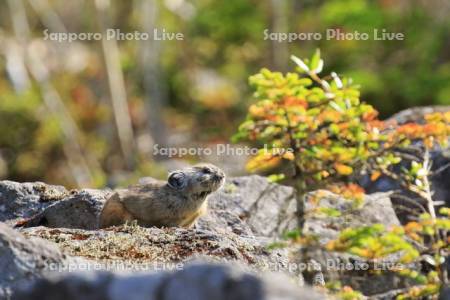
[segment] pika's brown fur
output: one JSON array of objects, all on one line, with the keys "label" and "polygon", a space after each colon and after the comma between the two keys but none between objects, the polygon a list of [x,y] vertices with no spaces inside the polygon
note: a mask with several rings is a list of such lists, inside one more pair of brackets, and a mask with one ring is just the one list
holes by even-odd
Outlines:
[{"label": "pika's brown fur", "polygon": [[222,170],[215,166],[210,164],[200,164],[192,167],[170,173],[167,182],[154,180],[146,184],[138,184],[126,189],[117,190],[106,202],[100,217],[100,227],[103,228],[111,226],[123,224],[128,221],[137,221],[139,225],[147,227],[153,226],[162,227],[192,227],[200,216],[206,213],[207,207],[207,197],[222,186],[225,176]]}]

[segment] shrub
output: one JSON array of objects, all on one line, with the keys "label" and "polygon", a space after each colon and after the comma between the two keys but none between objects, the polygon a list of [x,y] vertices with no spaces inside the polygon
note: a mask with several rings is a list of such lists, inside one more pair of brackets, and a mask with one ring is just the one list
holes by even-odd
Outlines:
[{"label": "shrub", "polygon": [[[324,64],[318,50],[311,58],[302,60],[292,55],[292,59],[297,65],[295,72],[284,74],[264,69],[250,78],[250,83],[255,89],[254,97],[256,101],[249,107],[246,120],[240,125],[238,133],[234,137],[234,141],[247,140],[260,147],[258,154],[249,161],[247,167],[251,171],[279,172],[269,176],[273,180],[283,180],[295,186],[300,198],[306,191],[325,187],[348,198],[355,199],[357,205],[363,198],[365,191],[351,180],[365,173],[374,181],[382,175],[392,177],[406,189],[426,201],[428,213],[421,216],[418,222],[410,223],[403,227],[386,229],[378,224],[361,228],[349,228],[343,231],[338,239],[329,243],[325,250],[346,252],[371,261],[399,251],[403,253],[401,261],[405,263],[426,261],[433,265],[433,270],[425,275],[411,270],[399,270],[399,274],[415,279],[419,286],[398,295],[399,299],[414,299],[437,293],[442,283],[447,281],[444,259],[448,254],[448,240],[447,233],[450,228],[448,209],[442,211],[438,218],[435,213],[430,183],[427,178],[431,175],[431,165],[428,152],[434,147],[447,145],[450,128],[450,112],[427,115],[423,124],[409,123],[398,126],[393,122],[379,121],[377,111],[371,106],[361,101],[358,87],[352,80],[333,73],[323,78],[319,76]],[[406,150],[413,142],[423,145],[422,159],[415,158],[408,164],[409,168],[395,168],[405,157],[411,160]],[[342,298],[355,297],[357,293],[347,287],[341,292]],[[291,240],[298,243],[310,240],[307,236],[296,237]],[[330,210],[324,212],[332,216],[337,212]]]}]

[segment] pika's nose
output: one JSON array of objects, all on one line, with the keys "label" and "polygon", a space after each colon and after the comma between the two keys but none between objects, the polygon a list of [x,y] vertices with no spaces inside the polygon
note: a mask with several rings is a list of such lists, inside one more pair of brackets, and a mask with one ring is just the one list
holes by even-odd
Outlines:
[{"label": "pika's nose", "polygon": [[219,174],[215,174],[214,177],[215,180],[219,181],[223,179],[225,177],[223,175]]}]

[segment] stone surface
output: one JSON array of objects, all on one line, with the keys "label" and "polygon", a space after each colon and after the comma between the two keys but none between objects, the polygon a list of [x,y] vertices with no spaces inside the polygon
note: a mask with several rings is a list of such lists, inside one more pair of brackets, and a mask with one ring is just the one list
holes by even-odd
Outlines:
[{"label": "stone surface", "polygon": [[[331,240],[337,238],[340,232],[346,228],[358,228],[365,225],[382,224],[387,228],[398,225],[400,225],[399,221],[392,206],[390,198],[390,193],[375,193],[370,195],[366,195],[361,207],[355,208],[353,201],[345,199],[342,197],[326,190],[320,190],[308,193],[305,197],[305,213],[303,229],[304,233],[318,236],[321,244],[324,245]],[[315,212],[318,208],[328,208],[338,210],[341,216],[333,217]]]},{"label": "stone surface", "polygon": [[165,272],[124,276],[104,272],[71,274],[54,279],[42,279],[15,296],[15,300],[36,299],[59,299],[74,300],[97,299],[114,300],[125,299],[132,300],[136,299],[174,300],[194,299],[199,300],[266,300],[303,299],[313,300],[325,299],[323,295],[307,287],[299,288],[290,283],[288,278],[277,275],[272,276],[267,274],[260,276],[239,270],[239,266],[229,265],[201,264],[197,263],[175,273],[169,273]]},{"label": "stone surface", "polygon": [[[400,224],[387,193],[378,193],[366,196],[361,207],[355,208],[352,202],[327,191],[314,191],[305,196],[303,233],[317,235],[320,247],[303,247],[297,252],[288,252],[294,248],[269,250],[267,246],[283,233],[297,227],[297,220],[295,192],[292,188],[272,183],[260,176],[230,178],[223,188],[209,197],[209,214],[201,218],[195,229],[173,228],[143,228],[132,224],[100,230],[96,229],[97,220],[102,206],[110,191],[106,190],[85,190],[68,192],[59,188],[60,193],[53,197],[43,197],[41,192],[34,190],[36,185],[42,190],[54,190],[42,184],[23,184],[8,182],[0,182],[0,186],[7,186],[9,195],[5,198],[12,211],[0,212],[1,216],[10,221],[16,221],[19,217],[27,218],[22,224],[24,228],[18,228],[29,240],[20,235],[25,244],[40,238],[47,240],[50,247],[59,247],[60,255],[69,257],[56,260],[64,267],[68,258],[78,257],[83,264],[73,266],[77,269],[84,265],[94,265],[113,272],[82,274],[49,280],[47,274],[40,285],[48,288],[38,288],[37,284],[31,291],[38,297],[52,297],[57,294],[38,294],[53,290],[58,294],[62,290],[68,295],[74,290],[87,299],[116,299],[114,295],[123,295],[130,293],[129,299],[137,298],[144,293],[152,298],[154,289],[158,290],[156,298],[148,299],[177,299],[175,293],[169,292],[162,297],[160,284],[164,281],[163,290],[169,285],[168,277],[174,277],[170,291],[184,288],[199,299],[217,296],[212,292],[204,292],[202,283],[209,283],[210,277],[224,278],[229,273],[212,268],[208,276],[188,273],[161,273],[161,266],[184,264],[200,257],[214,263],[234,263],[251,272],[278,271],[289,274],[292,281],[303,283],[304,274],[308,283],[317,283],[316,279],[323,275],[326,281],[339,280],[370,296],[407,285],[394,274],[388,272],[382,276],[369,275],[364,271],[329,271],[326,264],[328,259],[350,262],[359,258],[339,253],[330,253],[323,250],[323,246],[329,241],[336,238],[343,229],[381,223],[388,227]],[[338,210],[342,214],[338,217],[322,216],[314,213],[318,206]],[[145,275],[116,275],[125,269],[130,271],[143,270],[156,270],[159,274]],[[302,272],[292,266],[312,262],[320,265],[319,270]],[[244,288],[235,286],[229,294],[237,299],[248,299]],[[278,289],[276,284],[262,288],[262,295],[272,295]],[[43,276],[39,268],[31,278]],[[396,261],[394,256],[387,258],[387,262]],[[4,261],[15,260],[10,254]],[[232,285],[234,281],[220,279]],[[319,193],[321,201],[316,202]],[[24,282],[30,281],[24,276]]]},{"label": "stone surface", "polygon": [[[299,249],[297,259],[307,265],[309,269],[303,273],[307,282],[314,283],[317,275],[323,276],[326,282],[338,279],[344,285],[348,285],[368,296],[379,294],[392,290],[408,286],[411,282],[388,270],[379,275],[363,269],[367,265],[374,265],[360,257],[338,252],[325,251],[325,246],[330,240],[335,240],[345,228],[358,228],[382,223],[387,229],[400,224],[390,200],[389,193],[378,193],[366,195],[361,206],[355,208],[352,201],[343,198],[326,190],[319,190],[306,194],[305,199],[305,212],[303,233],[316,236],[319,244]],[[378,266],[387,268],[398,262],[400,255],[394,254],[378,261]],[[341,215],[333,216],[317,213],[317,208],[331,208],[337,210]],[[418,266],[408,266],[413,269]]]},{"label": "stone surface", "polygon": [[438,300],[450,300],[450,285],[447,284],[447,285],[441,288],[440,294]]},{"label": "stone surface", "polygon": [[31,217],[42,211],[54,202],[62,199],[68,195],[69,193],[63,186],[53,186],[38,182],[32,183],[19,183],[11,181],[0,181],[0,222],[14,223],[17,220]]},{"label": "stone surface", "polygon": [[107,190],[103,191],[103,190],[85,189],[87,190],[74,191],[67,197],[59,201],[53,203],[41,212],[26,221],[24,227],[40,226],[44,226],[52,228],[81,228],[91,230],[97,229],[99,217],[104,204],[111,191]]},{"label": "stone surface", "polygon": [[[296,204],[294,188],[270,183],[265,177],[255,176],[238,177],[229,179],[223,188],[209,197],[209,213],[200,219],[198,228],[210,231],[226,229],[242,236],[252,236],[277,237],[288,230],[294,229],[297,225]],[[11,193],[7,201],[9,205],[7,214],[0,213],[3,218],[15,221],[21,218],[27,218],[22,225],[26,227],[41,226],[56,228],[65,228],[96,229],[98,224],[98,218],[104,203],[111,191],[107,190],[86,190],[66,192],[56,201],[42,203],[39,197],[28,184],[23,184],[8,182],[9,189]],[[54,187],[39,184],[40,188],[49,190]],[[10,211],[20,211],[21,209],[27,212],[10,214]],[[147,182],[153,179],[145,178],[141,182]],[[26,208],[28,204],[31,208]]]},{"label": "stone surface", "polygon": [[43,238],[55,243],[68,255],[80,257],[93,261],[100,261],[105,263],[122,262],[138,265],[152,265],[157,264],[185,262],[197,257],[208,257],[216,261],[238,262],[255,270],[287,270],[288,264],[287,250],[268,251],[266,247],[268,243],[267,239],[256,237],[241,237],[232,232],[224,230],[210,231],[198,229],[170,228],[147,228],[131,225],[132,226],[113,227],[108,229],[92,231],[79,229],[37,227],[20,229],[26,236]]},{"label": "stone surface", "polygon": [[63,264],[67,262],[67,258],[54,244],[44,240],[36,238],[25,238],[23,235],[12,229],[4,223],[0,223],[0,299],[10,294],[12,289],[25,282],[29,282],[39,277],[48,270],[49,264]]},{"label": "stone surface", "polygon": [[289,230],[296,228],[297,224],[296,204],[295,192],[293,188],[277,184],[271,183],[266,178],[254,175],[250,176],[232,178],[227,181],[224,187],[209,198],[209,211],[208,215],[201,219],[198,227],[207,229],[220,228],[226,228],[240,235],[250,235],[270,237],[278,237],[283,233]]},{"label": "stone surface", "polygon": [[424,122],[424,115],[439,112],[445,112],[450,111],[450,106],[442,105],[434,105],[436,106],[431,106],[415,107],[403,110],[391,116],[388,120],[395,120],[399,124],[404,124],[410,122],[415,122],[420,123]]}]

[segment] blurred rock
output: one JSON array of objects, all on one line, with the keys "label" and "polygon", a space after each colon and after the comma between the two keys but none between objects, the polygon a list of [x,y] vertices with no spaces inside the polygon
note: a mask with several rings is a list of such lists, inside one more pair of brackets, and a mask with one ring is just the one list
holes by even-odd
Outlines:
[{"label": "blurred rock", "polygon": [[78,300],[93,299],[117,300],[121,299],[136,300],[146,299],[171,300],[193,299],[200,300],[261,300],[304,299],[312,300],[324,299],[325,296],[307,287],[299,288],[290,283],[288,278],[279,275],[265,274],[258,276],[251,273],[240,271],[238,266],[230,265],[200,264],[194,264],[183,270],[173,273],[164,272],[123,276],[105,272],[69,274],[52,280],[48,279],[42,279],[16,295],[13,299],[17,300],[34,299],[48,300],[53,299]]},{"label": "blurred rock", "polygon": [[391,116],[387,121],[395,120],[399,124],[404,124],[410,122],[424,123],[424,117],[425,115],[438,112],[445,112],[450,111],[450,106],[440,105],[433,106],[414,107],[407,109],[401,111]]},{"label": "blurred rock", "polygon": [[438,300],[450,300],[450,285],[446,284],[448,285],[444,286],[441,288]]},{"label": "blurred rock", "polygon": [[47,241],[37,238],[26,238],[21,234],[7,226],[6,224],[0,222],[0,299],[6,298],[11,293],[13,289],[22,284],[33,280],[42,276],[47,271],[50,264],[57,264],[62,265],[67,262],[66,256],[60,251],[56,245]]}]

